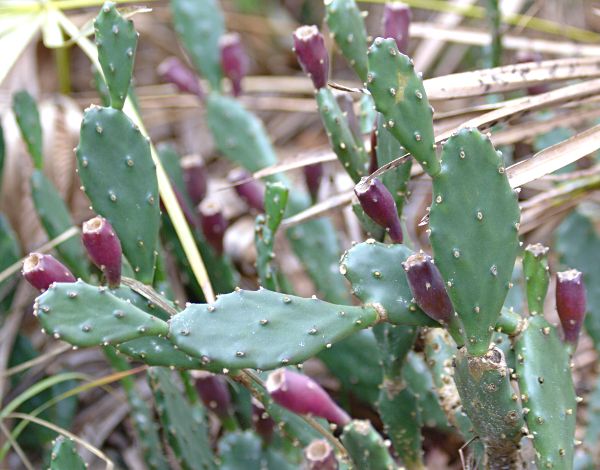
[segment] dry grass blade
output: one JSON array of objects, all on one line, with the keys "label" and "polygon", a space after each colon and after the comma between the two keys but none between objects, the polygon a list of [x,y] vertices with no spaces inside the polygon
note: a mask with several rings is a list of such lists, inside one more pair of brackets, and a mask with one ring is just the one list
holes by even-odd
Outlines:
[{"label": "dry grass blade", "polygon": [[23,465],[27,470],[34,470],[33,466],[27,457],[27,456],[18,443],[11,435],[9,430],[6,427],[3,422],[0,421],[0,429],[5,436],[7,440],[20,458]]},{"label": "dry grass blade", "polygon": [[[575,57],[579,56],[596,57],[600,56],[600,46],[592,44],[583,44],[567,41],[556,41],[533,38],[522,35],[505,34],[503,38],[503,47],[508,50],[533,51],[557,56]],[[410,36],[418,38],[434,38],[448,42],[472,45],[485,47],[491,42],[491,36],[488,32],[467,28],[449,28],[433,24],[415,22],[410,25]]]},{"label": "dry grass blade", "polygon": [[121,281],[122,284],[127,286],[140,295],[167,312],[171,316],[175,315],[179,312],[161,296],[149,286],[146,285],[134,279],[123,277]]},{"label": "dry grass blade", "polygon": [[333,210],[337,209],[350,203],[352,199],[352,192],[342,193],[331,197],[326,200],[311,207],[293,216],[283,220],[281,226],[287,228],[295,226],[314,218],[322,216]]},{"label": "dry grass blade", "polygon": [[551,173],[592,153],[600,148],[600,125],[597,125],[564,141],[543,150],[539,152],[529,159],[515,164],[507,169],[507,173],[512,187],[518,187],[546,175]]},{"label": "dry grass blade", "polygon": [[58,355],[60,355],[70,350],[73,347],[67,344],[63,344],[54,349],[35,358],[5,370],[6,371],[0,374],[0,378],[5,378],[28,369],[35,366],[43,363]]},{"label": "dry grass blade", "polygon": [[429,100],[454,99],[515,90],[538,84],[580,78],[590,78],[600,76],[600,57],[584,58],[550,60],[541,62],[532,62],[454,74],[428,79],[424,83]]},{"label": "dry grass blade", "polygon": [[17,419],[29,421],[52,430],[73,440],[84,447],[106,463],[106,469],[111,470],[114,468],[114,464],[108,456],[98,449],[69,431],[50,422],[24,413],[11,413],[6,417],[12,419]]}]

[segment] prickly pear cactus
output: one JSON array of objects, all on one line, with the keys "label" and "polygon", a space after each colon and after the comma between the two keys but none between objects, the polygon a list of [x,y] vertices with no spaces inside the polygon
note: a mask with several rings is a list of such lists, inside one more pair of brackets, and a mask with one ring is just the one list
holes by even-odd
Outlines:
[{"label": "prickly pear cactus", "polygon": [[440,165],[435,148],[432,118],[433,111],[428,101],[421,77],[416,73],[412,60],[398,51],[395,40],[390,38],[386,39],[377,38],[369,50],[369,72],[367,80],[367,86],[372,95],[376,107],[385,120],[383,125],[422,166],[424,170],[432,176],[438,175],[440,169]]},{"label": "prickly pear cactus", "polygon": [[135,307],[131,303],[114,296],[106,288],[90,286],[82,281],[71,283],[63,283],[55,284],[35,300],[34,313],[40,321],[45,331],[57,339],[62,339],[75,346],[86,347],[101,345],[118,344],[144,336],[165,336],[169,333],[167,323]]},{"label": "prickly pear cactus", "polygon": [[366,82],[368,68],[366,55],[367,49],[367,34],[362,14],[354,0],[325,0],[326,14],[325,20],[336,43],[362,82]]},{"label": "prickly pear cactus", "polygon": [[529,432],[533,439],[538,468],[547,468],[568,470],[573,468],[576,416],[576,397],[570,367],[570,358],[564,344],[559,338],[556,330],[540,315],[530,318],[527,328],[518,339],[515,345],[517,360],[516,370],[524,408],[528,410],[525,416]]},{"label": "prickly pear cactus", "polygon": [[54,442],[50,460],[50,470],[85,470],[87,466],[77,451],[74,441],[63,436],[59,436]]},{"label": "prickly pear cactus", "polygon": [[441,171],[433,179],[433,200],[430,212],[430,239],[435,256],[435,262],[448,286],[447,290],[464,330],[464,338],[469,354],[482,355],[487,352],[493,330],[507,294],[519,246],[518,233],[520,213],[516,195],[510,187],[502,161],[488,138],[474,129],[463,129],[449,139],[443,146]]},{"label": "prickly pear cactus", "polygon": [[396,464],[390,455],[388,449],[381,436],[372,426],[371,422],[364,420],[354,420],[345,427],[341,436],[341,440],[348,452],[354,465],[358,468],[368,470],[393,470],[397,468]]},{"label": "prickly pear cactus", "polygon": [[32,157],[35,168],[40,169],[43,167],[43,150],[42,129],[38,109],[34,99],[27,91],[22,91],[17,93],[13,97],[13,110],[20,129],[27,146],[29,152]]},{"label": "prickly pear cactus", "polygon": [[133,22],[122,17],[117,10],[114,2],[106,2],[94,22],[95,40],[98,52],[98,58],[101,65],[109,92],[111,106],[116,109],[122,109],[127,96],[131,80],[139,33],[134,29]]},{"label": "prickly pear cactus", "polygon": [[204,0],[200,3],[196,0],[171,0],[170,4],[174,19],[175,29],[181,41],[186,48],[195,67],[209,82],[212,88],[217,91],[221,88],[222,71],[219,48],[219,38],[225,33],[224,19],[217,0]]},{"label": "prickly pear cactus", "polygon": [[170,339],[180,350],[202,359],[212,370],[252,368],[267,370],[284,365],[300,363],[352,333],[376,323],[380,318],[377,309],[371,306],[359,307],[334,305],[315,299],[306,299],[295,296],[275,293],[264,289],[255,291],[238,290],[232,293],[219,296],[216,302],[208,305],[192,304],[170,320]]},{"label": "prickly pear cactus", "polygon": [[124,254],[134,269],[136,278],[147,284],[151,284],[153,280],[160,218],[158,186],[155,166],[152,160],[148,139],[142,135],[139,129],[122,111],[111,108],[93,107],[86,110],[81,126],[80,143],[76,150],[79,174],[86,194],[89,198],[95,211],[110,221],[120,239]]},{"label": "prickly pear cactus", "polygon": [[343,255],[340,264],[340,271],[350,282],[352,286],[352,292],[364,303],[380,304],[386,312],[389,322],[402,325],[425,326],[435,326],[439,324],[427,316],[412,301],[412,296],[402,264],[413,252],[403,245],[396,244],[386,245],[370,239],[365,242],[355,245]]}]

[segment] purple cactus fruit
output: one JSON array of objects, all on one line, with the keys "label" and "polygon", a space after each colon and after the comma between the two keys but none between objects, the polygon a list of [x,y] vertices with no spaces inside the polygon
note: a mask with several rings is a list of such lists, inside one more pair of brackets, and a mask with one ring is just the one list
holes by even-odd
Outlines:
[{"label": "purple cactus fruit", "polygon": [[444,281],[438,269],[433,262],[432,258],[426,254],[422,252],[410,255],[403,264],[411,291],[416,303],[430,318],[443,323],[449,323],[452,318],[454,311],[451,301],[446,291]]},{"label": "purple cactus fruit", "polygon": [[196,206],[203,200],[207,193],[208,182],[206,169],[202,157],[195,155],[190,155],[185,157],[181,161],[181,165],[183,172],[183,176],[187,191],[191,199],[192,203]]},{"label": "purple cactus fruit", "polygon": [[252,179],[252,175],[242,169],[235,169],[229,172],[228,177],[229,182],[235,185],[234,188],[239,197],[245,201],[248,206],[259,212],[264,212],[264,188],[256,181]]},{"label": "purple cactus fruit", "polygon": [[262,404],[254,398],[252,398],[252,418],[253,426],[256,432],[267,445],[271,440],[275,430],[275,422],[267,412]]},{"label": "purple cactus fruit", "polygon": [[320,188],[324,172],[322,163],[317,163],[308,165],[303,168],[305,183],[308,190],[311,196],[313,203],[318,200],[318,195]]},{"label": "purple cactus fruit", "polygon": [[397,207],[392,195],[389,191],[379,179],[374,178],[369,181],[364,176],[359,183],[355,186],[354,191],[365,213],[379,225],[385,228],[394,243],[402,243],[403,237],[399,216],[398,217]]},{"label": "purple cactus fruit", "polygon": [[121,281],[122,251],[120,241],[109,221],[102,217],[97,216],[83,223],[82,230],[82,241],[92,262],[102,271],[110,287],[115,288],[119,286]]},{"label": "purple cactus fruit", "polygon": [[348,414],[337,405],[319,384],[309,377],[285,368],[281,368],[269,374],[266,383],[266,388],[275,402],[287,409],[298,414],[308,414],[324,418],[333,423],[342,427],[351,421]]},{"label": "purple cactus fruit", "polygon": [[230,79],[234,96],[239,96],[242,89],[241,84],[242,80],[248,72],[249,66],[249,60],[242,45],[240,37],[237,33],[224,34],[219,40],[219,44],[221,56],[221,63],[224,74]]},{"label": "purple cactus fruit", "polygon": [[207,408],[211,410],[221,419],[226,419],[230,417],[232,409],[231,396],[227,384],[226,379],[222,376],[209,373],[202,373],[200,376],[196,377],[195,386],[202,401]]},{"label": "purple cactus fruit", "polygon": [[370,136],[370,151],[369,172],[370,174],[374,173],[379,167],[377,156],[377,147],[378,133],[377,129],[373,129]]},{"label": "purple cactus fruit", "polygon": [[162,62],[158,67],[157,71],[162,80],[171,83],[176,86],[179,91],[193,94],[203,99],[204,94],[201,88],[200,83],[196,74],[180,60],[176,57],[169,57]]},{"label": "purple cactus fruit", "polygon": [[297,59],[303,70],[311,79],[316,89],[325,88],[327,85],[329,70],[329,58],[323,35],[321,34],[316,26],[301,26],[293,33],[294,43],[294,49]]},{"label": "purple cactus fruit", "polygon": [[582,326],[586,311],[586,292],[582,273],[574,269],[557,273],[556,294],[556,303],[558,314],[563,329],[565,341],[575,344],[577,343]]},{"label": "purple cactus fruit", "polygon": [[219,255],[222,255],[224,251],[223,241],[225,232],[228,224],[222,213],[221,208],[216,202],[209,200],[205,200],[200,204],[199,209],[201,220],[201,225],[202,231],[207,241]]},{"label": "purple cactus fruit", "polygon": [[393,38],[396,42],[398,48],[401,53],[406,54],[408,49],[409,39],[409,30],[411,19],[411,11],[409,6],[400,2],[395,2],[391,3],[387,3],[384,8],[383,19],[384,38]]},{"label": "purple cactus fruit", "polygon": [[305,464],[303,468],[307,470],[337,470],[339,467],[334,450],[327,440],[323,439],[318,439],[312,441],[304,450],[304,454]]},{"label": "purple cactus fruit", "polygon": [[64,282],[68,283],[77,281],[69,269],[51,255],[36,253],[31,253],[23,262],[22,274],[27,281],[35,288],[41,291],[46,291],[54,282]]}]

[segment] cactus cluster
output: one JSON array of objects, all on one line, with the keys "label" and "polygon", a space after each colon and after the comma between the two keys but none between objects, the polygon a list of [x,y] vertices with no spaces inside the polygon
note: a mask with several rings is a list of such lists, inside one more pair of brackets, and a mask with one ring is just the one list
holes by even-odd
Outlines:
[{"label": "cactus cluster", "polygon": [[[158,153],[218,295],[200,290],[169,215],[162,213],[153,144],[127,113],[138,33],[110,1],[102,7],[93,25],[102,80],[108,89],[109,105],[89,107],[84,113],[76,155],[81,186],[96,215],[82,224],[81,234],[57,246],[56,255],[33,252],[23,262],[22,275],[39,292],[33,311],[45,334],[78,348],[101,346],[111,366],[125,371],[130,361],[147,365],[147,379],[157,413],[157,423],[131,380],[122,379],[148,468],[163,469],[174,459],[181,469],[243,468],[374,469],[425,469],[423,427],[433,426],[459,434],[483,469],[514,469],[529,465],[528,439],[538,468],[572,469],[575,453],[575,420],[578,404],[570,367],[587,311],[583,273],[574,269],[556,273],[555,292],[560,328],[545,319],[550,273],[547,248],[539,244],[522,247],[519,238],[520,210],[517,192],[511,187],[501,154],[477,128],[461,128],[438,146],[435,142],[432,112],[422,79],[407,54],[410,8],[397,2],[385,7],[382,36],[371,41],[355,0],[325,0],[326,23],[337,46],[368,92],[365,101],[372,118],[362,130],[351,101],[341,102],[328,85],[330,56],[317,26],[301,26],[293,35],[295,55],[314,86],[318,111],[331,147],[354,186],[356,214],[369,238],[352,246],[341,255],[333,223],[322,217],[291,228],[281,221],[317,202],[324,168],[319,164],[305,168],[306,193],[282,174],[270,175],[263,186],[251,174],[279,161],[261,121],[239,102],[249,64],[238,35],[225,33],[225,21],[216,1],[171,0],[175,28],[196,70],[207,80],[209,89],[202,91],[196,73],[174,58],[160,65],[161,77],[203,101],[207,123],[218,151],[236,167],[228,180],[254,217],[257,289],[237,287],[240,277],[223,244],[229,220],[211,192],[204,161],[198,156],[179,157],[172,149],[162,148]],[[37,110],[29,94],[16,94],[13,108],[35,167],[30,184],[37,213],[50,239],[75,225],[56,188],[43,173],[42,133]],[[402,225],[413,161],[421,167],[432,189],[427,219],[428,244],[419,247]],[[279,234],[284,235],[318,290],[312,297],[295,296],[277,255]],[[302,366],[316,356],[340,379],[341,391],[332,397]],[[72,441],[58,438],[52,452],[50,468],[84,468]],[[354,418],[344,392],[371,398],[382,424]],[[185,293],[194,302],[176,303],[165,268],[165,253],[187,281]],[[507,295],[514,282],[524,283],[527,311],[507,308]],[[213,419],[224,429],[217,446],[213,442]],[[523,275],[515,282],[515,262],[522,257]],[[231,81],[231,97],[224,93],[223,78]],[[10,253],[9,244],[0,239],[1,253]],[[387,164],[402,157],[400,165],[386,169]],[[167,445],[167,459],[157,449]],[[355,364],[363,352],[366,364]],[[342,370],[357,374],[349,380]]]}]

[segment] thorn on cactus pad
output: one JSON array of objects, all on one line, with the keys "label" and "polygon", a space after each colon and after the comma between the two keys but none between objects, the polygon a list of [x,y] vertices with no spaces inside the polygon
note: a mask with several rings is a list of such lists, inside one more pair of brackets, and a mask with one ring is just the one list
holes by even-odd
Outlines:
[{"label": "thorn on cactus pad", "polygon": [[36,253],[31,253],[23,262],[22,274],[27,281],[35,288],[41,291],[46,291],[54,282],[62,282],[71,283],[77,281],[69,269],[51,255]]}]

